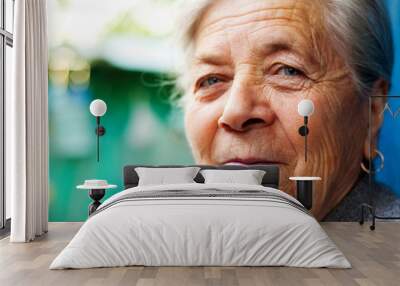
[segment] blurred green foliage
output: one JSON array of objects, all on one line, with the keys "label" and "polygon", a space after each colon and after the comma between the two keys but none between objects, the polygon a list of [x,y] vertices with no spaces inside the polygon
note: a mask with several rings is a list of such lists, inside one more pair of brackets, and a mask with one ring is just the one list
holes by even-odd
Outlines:
[{"label": "blurred green foliage", "polygon": [[[118,189],[107,191],[106,198],[123,189],[122,169],[125,164],[189,164],[193,162],[191,154],[184,135],[182,110],[169,102],[169,95],[173,93],[173,86],[162,84],[165,79],[164,75],[137,72],[117,69],[104,62],[94,62],[91,67],[90,79],[86,84],[78,85],[69,84],[64,86],[57,85],[50,81],[49,90],[50,146],[50,196],[49,221],[84,221],[87,217],[87,207],[91,201],[88,197],[87,191],[75,189],[86,179],[106,179],[110,183],[118,185]],[[102,117],[101,122],[106,129],[106,135],[100,139],[101,158],[99,164],[96,160],[95,118],[89,113],[89,103],[96,98],[104,100],[108,105],[107,113]]]}]

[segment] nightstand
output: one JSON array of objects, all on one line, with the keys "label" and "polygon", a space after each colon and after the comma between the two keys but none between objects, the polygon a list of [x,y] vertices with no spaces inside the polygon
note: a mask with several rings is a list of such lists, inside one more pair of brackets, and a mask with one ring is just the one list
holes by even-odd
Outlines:
[{"label": "nightstand", "polygon": [[309,210],[312,208],[313,196],[313,182],[321,180],[321,178],[319,177],[309,177],[305,176],[303,177],[290,177],[289,179],[293,181],[296,181],[297,187],[297,198],[304,206],[306,208]]},{"label": "nightstand", "polygon": [[77,189],[82,189],[89,190],[89,197],[94,201],[89,205],[88,210],[89,216],[94,212],[97,210],[97,209],[101,204],[100,200],[103,198],[107,189],[112,189],[117,187],[116,185],[112,185],[108,184],[106,180],[85,180],[84,184],[83,185],[79,185],[78,184]]}]

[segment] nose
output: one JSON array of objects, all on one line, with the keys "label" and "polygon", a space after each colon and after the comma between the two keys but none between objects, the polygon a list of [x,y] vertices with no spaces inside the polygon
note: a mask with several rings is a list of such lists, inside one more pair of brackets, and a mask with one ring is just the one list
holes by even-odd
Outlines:
[{"label": "nose", "polygon": [[232,85],[222,114],[218,121],[219,127],[231,132],[246,132],[253,129],[265,127],[271,125],[274,121],[276,116],[271,107],[268,99],[263,92],[262,88],[258,85],[242,80],[243,81],[234,82]]}]

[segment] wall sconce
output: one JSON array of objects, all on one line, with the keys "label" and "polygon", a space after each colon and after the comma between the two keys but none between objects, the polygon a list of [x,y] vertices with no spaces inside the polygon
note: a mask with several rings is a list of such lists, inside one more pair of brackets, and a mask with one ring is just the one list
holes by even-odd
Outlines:
[{"label": "wall sconce", "polygon": [[309,99],[302,99],[298,105],[298,114],[304,117],[304,125],[300,127],[298,131],[301,136],[305,137],[305,160],[307,163],[307,135],[309,134],[308,121],[308,117],[312,115],[314,111],[314,106],[313,102]]},{"label": "wall sconce", "polygon": [[107,110],[107,106],[105,102],[102,100],[98,99],[91,101],[90,107],[90,111],[92,115],[96,117],[96,122],[97,126],[95,130],[95,134],[97,135],[97,162],[99,162],[100,153],[99,149],[100,151],[99,137],[104,135],[106,131],[104,127],[100,124],[100,118],[105,114]]}]

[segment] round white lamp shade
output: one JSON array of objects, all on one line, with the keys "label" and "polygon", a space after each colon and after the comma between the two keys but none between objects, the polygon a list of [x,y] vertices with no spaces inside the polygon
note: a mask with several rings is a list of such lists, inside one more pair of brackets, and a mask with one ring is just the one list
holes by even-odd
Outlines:
[{"label": "round white lamp shade", "polygon": [[103,116],[106,112],[107,111],[107,107],[106,103],[102,100],[98,99],[94,100],[93,100],[90,105],[90,111],[94,116],[99,117]]},{"label": "round white lamp shade", "polygon": [[310,116],[313,114],[314,110],[314,106],[313,102],[309,99],[302,99],[298,105],[298,112],[301,116],[306,117],[306,116]]}]

